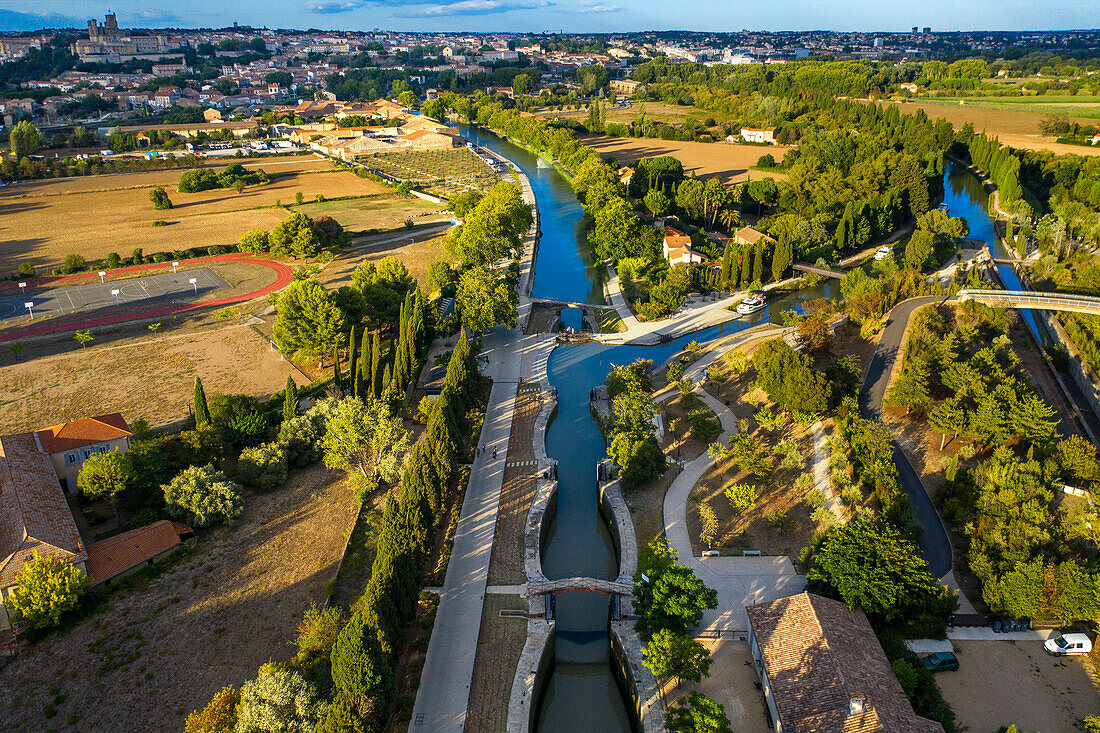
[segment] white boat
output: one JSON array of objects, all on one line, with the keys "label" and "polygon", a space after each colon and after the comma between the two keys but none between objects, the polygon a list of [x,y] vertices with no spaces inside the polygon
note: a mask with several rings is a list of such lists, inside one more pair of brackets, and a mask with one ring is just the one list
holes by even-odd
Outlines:
[{"label": "white boat", "polygon": [[940,203],[937,208],[940,211],[946,214],[950,213],[949,212],[949,206],[945,203]]},{"label": "white boat", "polygon": [[750,315],[766,308],[767,304],[764,291],[751,291],[748,296],[737,304],[736,308],[736,312],[742,315]]}]

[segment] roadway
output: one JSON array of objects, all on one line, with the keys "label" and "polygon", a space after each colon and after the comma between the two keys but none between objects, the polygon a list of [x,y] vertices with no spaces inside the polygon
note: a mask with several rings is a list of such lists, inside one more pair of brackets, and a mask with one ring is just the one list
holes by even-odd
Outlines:
[{"label": "roadway", "polygon": [[[937,297],[929,296],[906,300],[894,307],[889,313],[879,341],[866,372],[859,396],[860,415],[868,419],[881,419],[883,402],[894,365],[899,353],[908,322],[916,309],[936,301]],[[953,552],[948,534],[937,509],[918,475],[896,441],[892,440],[891,445],[900,485],[909,498],[916,518],[924,530],[918,540],[919,549],[934,577],[941,578],[951,572]]]}]

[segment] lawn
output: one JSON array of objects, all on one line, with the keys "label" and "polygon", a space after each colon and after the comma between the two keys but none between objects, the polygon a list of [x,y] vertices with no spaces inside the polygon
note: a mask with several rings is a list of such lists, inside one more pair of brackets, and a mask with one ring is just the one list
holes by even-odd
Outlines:
[{"label": "lawn", "polygon": [[[299,191],[303,198],[376,195],[390,190],[346,171],[332,171],[329,165],[318,172],[316,159],[304,158],[270,171],[279,175],[268,185],[247,187],[242,194],[228,188],[183,195],[175,190],[182,171],[161,171],[20,184],[5,188],[0,196],[0,273],[7,274],[24,260],[47,270],[60,264],[68,254],[79,254],[89,260],[102,258],[112,251],[127,257],[134,248],[142,248],[146,254],[209,245],[234,243],[242,232],[259,227],[271,229],[286,217],[288,212],[274,207],[276,203],[293,204]],[[155,210],[148,196],[151,187],[163,184],[175,206],[169,210]],[[249,168],[260,168],[270,161],[244,161]],[[167,221],[167,226],[152,227],[155,220]]]},{"label": "lawn", "polygon": [[713,143],[669,141],[651,138],[615,138],[600,136],[584,138],[585,144],[595,149],[604,157],[613,157],[625,164],[629,164],[641,158],[652,158],[663,155],[670,155],[680,160],[686,173],[693,173],[699,176],[716,176],[726,183],[735,183],[750,179],[757,180],[764,177],[785,178],[785,173],[750,171],[762,155],[771,154],[777,161],[781,160],[789,148],[782,146],[764,146],[733,144],[724,142]]},{"label": "lawn", "polygon": [[72,351],[34,359],[26,352],[16,362],[10,354],[4,354],[4,365],[0,372],[0,430],[4,434],[41,428],[64,421],[119,410],[130,421],[144,417],[153,427],[170,424],[187,415],[195,376],[201,376],[207,393],[242,393],[264,398],[284,388],[288,373],[307,381],[269,347],[267,340],[242,323],[202,331],[162,332],[154,336],[142,326],[132,338],[112,341],[104,337],[80,351],[71,340]]},{"label": "lawn", "polygon": [[[144,587],[117,595],[103,611],[83,621],[66,634],[55,634],[21,653],[0,672],[0,716],[5,730],[44,731],[51,729],[145,733],[178,733],[188,712],[206,705],[212,695],[227,684],[237,686],[256,675],[258,666],[271,660],[286,661],[292,656],[296,626],[310,602],[322,603],[356,512],[354,493],[344,485],[344,474],[316,465],[293,476],[285,486],[265,495],[247,497],[245,513],[237,527],[217,529],[199,536],[192,553]],[[45,706],[52,705],[55,715],[47,719]]]}]

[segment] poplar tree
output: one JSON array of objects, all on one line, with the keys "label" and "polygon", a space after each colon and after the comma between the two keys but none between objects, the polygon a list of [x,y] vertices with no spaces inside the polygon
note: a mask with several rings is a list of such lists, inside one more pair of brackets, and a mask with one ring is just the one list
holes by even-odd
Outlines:
[{"label": "poplar tree", "polygon": [[285,423],[298,415],[298,397],[296,384],[290,375],[288,374],[284,391],[283,419]]},{"label": "poplar tree", "polygon": [[196,428],[203,428],[211,423],[210,413],[203,387],[200,377],[196,376],[194,387],[194,408],[195,424]]}]

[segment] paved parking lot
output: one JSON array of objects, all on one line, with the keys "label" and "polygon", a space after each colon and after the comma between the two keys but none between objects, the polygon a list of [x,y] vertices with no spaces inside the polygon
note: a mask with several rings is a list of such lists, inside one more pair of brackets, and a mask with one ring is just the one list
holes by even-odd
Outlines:
[{"label": "paved parking lot", "polygon": [[[99,282],[40,290],[28,287],[25,294],[8,295],[0,299],[0,323],[29,322],[32,311],[34,316],[59,315],[95,311],[127,305],[141,304],[156,307],[193,301],[205,293],[230,287],[210,267],[154,274],[122,280]],[[33,303],[31,310],[26,307],[26,303]]]}]

